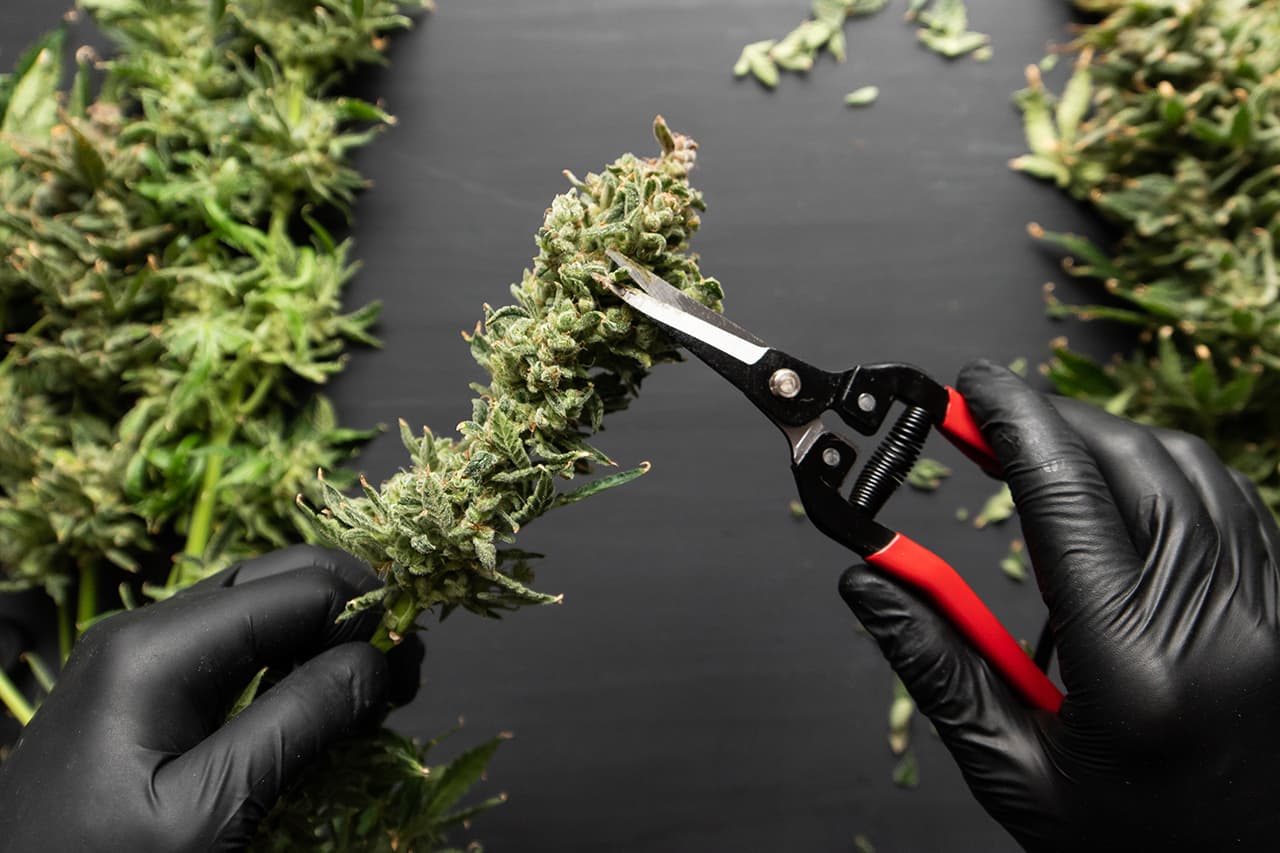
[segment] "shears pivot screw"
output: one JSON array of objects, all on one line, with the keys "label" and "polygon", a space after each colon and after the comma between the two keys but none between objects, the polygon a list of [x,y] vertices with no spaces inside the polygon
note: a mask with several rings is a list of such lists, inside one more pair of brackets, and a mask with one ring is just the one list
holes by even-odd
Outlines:
[{"label": "shears pivot screw", "polygon": [[780,368],[773,373],[769,380],[769,388],[774,396],[786,399],[796,398],[801,389],[801,379],[795,371],[789,368]]},{"label": "shears pivot screw", "polygon": [[869,393],[860,393],[857,399],[857,403],[858,407],[861,411],[869,413],[875,410],[877,403],[876,397]]},{"label": "shears pivot screw", "polygon": [[841,454],[835,447],[828,447],[823,451],[822,458],[823,462],[830,467],[836,467],[841,462]]}]

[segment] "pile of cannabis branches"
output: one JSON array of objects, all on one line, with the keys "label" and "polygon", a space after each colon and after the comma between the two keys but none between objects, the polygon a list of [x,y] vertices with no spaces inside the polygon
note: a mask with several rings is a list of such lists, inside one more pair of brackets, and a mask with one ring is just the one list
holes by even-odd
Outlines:
[{"label": "pile of cannabis branches", "polygon": [[437,437],[426,429],[419,437],[402,421],[401,435],[414,464],[376,489],[364,482],[365,497],[352,499],[330,485],[316,519],[326,539],[372,564],[388,582],[387,588],[351,603],[349,613],[378,604],[386,605],[385,633],[374,641],[385,647],[398,641],[422,611],[434,608],[442,618],[458,606],[487,616],[525,604],[554,602],[558,598],[529,589],[531,554],[498,545],[511,542],[522,525],[553,508],[576,501],[642,474],[647,465],[595,480],[574,491],[557,493],[556,482],[613,462],[587,442],[605,414],[625,407],[653,363],[677,359],[675,347],[654,327],[610,293],[604,283],[620,275],[603,254],[611,248],[632,257],[707,306],[719,309],[722,292],[716,280],[702,277],[686,242],[699,225],[703,198],[687,183],[697,144],[670,131],[659,116],[654,127],[662,152],[652,160],[625,155],[600,173],[570,179],[574,188],[554,199],[537,234],[538,255],[512,292],[516,304],[487,310],[483,323],[468,338],[474,358],[491,376],[488,386],[475,385],[470,418],[459,426],[460,439]]},{"label": "pile of cannabis branches", "polygon": [[1059,344],[1047,372],[1058,389],[1141,421],[1182,429],[1203,436],[1227,463],[1252,477],[1273,510],[1280,510],[1280,310],[1276,244],[1280,237],[1280,4],[1272,0],[1151,0],[1141,3],[1092,0],[1080,6],[1109,15],[1083,29],[1066,50],[1076,56],[1074,72],[1059,97],[1048,92],[1034,67],[1028,70],[1030,87],[1019,94],[1030,153],[1013,161],[1013,167],[1048,180],[1096,209],[1115,230],[1115,242],[1106,252],[1080,236],[1029,228],[1034,236],[1070,253],[1063,266],[1072,275],[1100,283],[1110,297],[1105,305],[1066,306],[1047,293],[1054,314],[1118,321],[1139,328],[1143,348],[1104,367]]},{"label": "pile of cannabis branches", "polygon": [[[0,559],[11,587],[43,586],[67,615],[68,592],[79,586],[81,629],[99,605],[98,578],[113,566],[132,572],[174,554],[174,570],[155,594],[164,595],[231,561],[291,541],[300,525],[293,499],[300,490],[316,494],[314,468],[339,463],[366,434],[337,427],[331,405],[313,389],[341,369],[347,341],[368,342],[376,305],[344,315],[339,294],[354,271],[349,244],[335,242],[316,217],[343,217],[363,181],[347,162],[390,118],[374,105],[328,93],[347,70],[379,60],[384,34],[410,24],[400,12],[414,2],[332,0],[306,7],[283,0],[244,0],[230,5],[191,0],[85,0],[84,5],[119,48],[95,97],[90,91],[90,54],[81,50],[79,72],[68,93],[57,94],[63,36],[58,33],[35,48],[2,87],[0,154],[0,317],[8,349],[0,369]],[[64,619],[64,649],[72,632]]]}]

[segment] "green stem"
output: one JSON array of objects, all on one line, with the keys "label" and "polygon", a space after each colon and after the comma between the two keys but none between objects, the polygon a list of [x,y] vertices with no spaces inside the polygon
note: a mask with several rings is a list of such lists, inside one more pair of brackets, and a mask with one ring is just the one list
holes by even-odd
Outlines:
[{"label": "green stem", "polygon": [[200,491],[189,523],[187,538],[182,557],[175,564],[168,578],[168,585],[172,587],[182,582],[189,563],[199,561],[204,555],[212,530],[220,482],[227,453],[237,425],[236,413],[241,403],[242,386],[238,384],[233,390],[229,404],[224,410],[228,414],[215,433],[210,447]]},{"label": "green stem", "polygon": [[[200,491],[190,520],[187,539],[184,549],[184,556],[198,560],[204,553],[212,528],[213,517],[217,502],[217,494],[220,483],[225,455],[231,430],[223,426],[216,434],[207,460]],[[180,571],[180,567],[175,567],[175,571]]]},{"label": "green stem", "polygon": [[3,670],[0,670],[0,700],[19,723],[24,726],[28,723],[34,714],[34,708]]},{"label": "green stem", "polygon": [[78,593],[76,624],[76,636],[78,637],[93,618],[98,614],[98,573],[95,565],[85,564],[80,566],[80,579]]},{"label": "green stem", "polygon": [[275,387],[277,378],[276,371],[272,369],[264,375],[248,398],[241,403],[237,412],[238,416],[243,418],[253,413]]},{"label": "green stem", "polygon": [[51,692],[56,682],[56,676],[40,656],[32,651],[22,653],[21,658],[28,666],[39,684],[46,693]]},{"label": "green stem", "polygon": [[386,615],[371,641],[374,646],[382,651],[386,652],[395,647],[412,628],[419,613],[415,607],[412,597],[394,592],[386,605]]}]

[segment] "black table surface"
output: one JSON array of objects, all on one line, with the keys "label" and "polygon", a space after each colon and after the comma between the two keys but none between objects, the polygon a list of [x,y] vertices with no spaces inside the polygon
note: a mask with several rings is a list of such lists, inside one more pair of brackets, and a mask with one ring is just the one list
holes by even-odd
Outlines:
[{"label": "black table surface", "polygon": [[[474,326],[483,303],[502,304],[534,252],[531,238],[551,197],[567,188],[561,170],[594,171],[624,151],[653,152],[650,124],[656,113],[701,142],[695,179],[710,207],[694,243],[706,270],[726,283],[728,315],[778,346],[829,368],[880,360],[910,360],[949,380],[972,357],[1045,359],[1048,339],[1070,331],[1074,345],[1100,350],[1098,330],[1054,323],[1044,317],[1041,284],[1061,277],[1056,260],[1025,236],[1027,222],[1087,232],[1094,224],[1052,188],[1008,171],[1005,161],[1025,150],[1011,96],[1048,43],[1066,38],[1066,3],[969,0],[972,26],[993,36],[993,60],[948,62],[918,47],[898,5],[848,26],[850,59],[840,66],[825,57],[809,77],[786,76],[774,94],[730,72],[743,43],[782,34],[805,17],[806,0],[440,0],[440,9],[393,43],[392,65],[363,81],[401,120],[358,159],[375,186],[357,204],[355,238],[364,269],[350,291],[351,305],[383,300],[382,350],[357,352],[331,391],[349,425],[394,424],[399,417],[446,432],[469,413],[467,383],[480,377],[458,333]],[[493,851],[850,851],[861,833],[882,853],[1012,852],[1014,844],[972,799],[946,751],[919,719],[913,729],[922,782],[914,792],[894,787],[885,735],[891,673],[836,594],[836,580],[852,557],[787,511],[794,494],[782,438],[713,373],[696,363],[658,368],[633,408],[611,418],[599,444],[624,465],[650,460],[654,470],[634,484],[542,519],[521,534],[521,546],[547,554],[537,584],[565,601],[493,622],[462,614],[429,626],[425,688],[416,702],[392,717],[399,729],[425,737],[467,720],[442,754],[502,730],[515,733],[491,765],[485,792],[507,791],[509,802],[475,821],[469,835]],[[901,493],[885,517],[952,560],[1017,636],[1033,639],[1044,613],[1032,584],[1014,584],[996,568],[1017,528],[978,531],[953,519],[958,507],[976,508],[994,487],[936,438],[926,451],[958,469],[938,494]],[[62,10],[41,0],[7,0],[0,8],[0,66],[11,66],[21,46],[55,23]],[[408,463],[392,430],[368,447],[358,466],[375,480]],[[867,109],[843,107],[844,93],[869,83],[881,87],[881,100]]]}]

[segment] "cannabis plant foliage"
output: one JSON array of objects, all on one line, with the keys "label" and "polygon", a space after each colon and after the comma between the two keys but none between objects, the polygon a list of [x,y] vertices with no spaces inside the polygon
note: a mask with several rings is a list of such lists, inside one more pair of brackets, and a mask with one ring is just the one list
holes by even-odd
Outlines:
[{"label": "cannabis plant foliage", "polygon": [[[79,70],[68,91],[59,93],[64,33],[41,40],[0,83],[0,319],[7,347],[0,365],[0,561],[8,588],[41,586],[59,602],[64,650],[71,642],[68,592],[78,586],[82,624],[96,615],[98,576],[111,565],[131,571],[156,562],[159,548],[183,547],[184,555],[160,596],[221,565],[297,537],[295,494],[316,491],[315,466],[335,466],[366,434],[338,427],[332,406],[313,389],[340,368],[346,342],[368,342],[375,309],[344,313],[339,293],[354,271],[349,244],[334,241],[315,216],[341,214],[363,182],[346,161],[389,118],[372,104],[325,94],[342,71],[379,58],[383,34],[409,23],[398,12],[414,4],[374,0],[304,4],[279,0],[226,4],[172,0],[94,0],[84,3],[119,47],[95,95],[90,90],[90,52],[77,54]],[[469,812],[455,805],[479,775],[496,741],[424,773],[425,749],[387,731],[349,742],[324,759],[328,786],[298,785],[277,806],[259,843],[271,849],[430,850]]]},{"label": "cannabis plant foliage", "polygon": [[1096,401],[1117,413],[1202,434],[1229,463],[1257,480],[1272,509],[1280,508],[1276,400],[1280,390],[1280,290],[1276,246],[1280,233],[1280,4],[1272,0],[1113,2],[1084,4],[1110,15],[1083,29],[1069,49],[1077,55],[1074,72],[1059,97],[1045,88],[1034,68],[1027,70],[1031,86],[1019,94],[1030,152],[1012,166],[1048,180],[1092,206],[1114,226],[1118,238],[1108,252],[1077,235],[1048,232],[1033,224],[1031,234],[1070,253],[1065,268],[1073,275],[1100,282],[1113,299],[1106,305],[1065,306],[1048,294],[1053,312],[1137,325],[1145,345],[1137,354],[1102,367],[1060,345],[1048,373],[1061,391]]},{"label": "cannabis plant foliage", "polygon": [[388,588],[352,603],[351,611],[381,603],[387,605],[386,640],[394,644],[422,610],[435,608],[442,617],[458,607],[489,616],[521,605],[559,600],[530,588],[530,555],[507,546],[522,525],[555,507],[570,503],[641,474],[645,466],[595,480],[573,492],[558,491],[557,483],[613,462],[587,442],[607,413],[625,407],[652,364],[678,358],[673,343],[609,292],[604,282],[625,277],[604,257],[609,248],[629,255],[704,304],[718,309],[722,293],[716,280],[702,277],[686,243],[698,226],[703,199],[687,182],[696,147],[691,139],[671,132],[660,117],[654,127],[662,152],[651,160],[625,155],[599,173],[571,179],[572,189],[554,199],[536,236],[538,254],[513,291],[514,303],[498,309],[486,307],[484,320],[468,338],[473,356],[491,377],[488,385],[475,385],[470,418],[459,425],[459,438],[439,437],[425,429],[419,435],[403,422],[400,433],[414,463],[376,489],[365,482],[363,497],[352,498],[329,486],[316,521],[329,541],[373,564],[388,581]]},{"label": "cannabis plant foliage", "polygon": [[[352,739],[337,744],[304,770],[288,801],[268,814],[250,848],[257,853],[289,853],[296,850],[374,853],[445,853],[448,832],[464,827],[472,817],[505,801],[502,794],[465,807],[458,802],[482,777],[490,759],[506,734],[466,751],[447,764],[429,765],[428,756],[441,739],[420,744],[386,729],[373,736]],[[480,848],[473,844],[466,849],[476,852]]]},{"label": "cannabis plant foliage", "polygon": [[296,538],[295,494],[315,491],[314,467],[337,465],[365,435],[338,427],[330,404],[312,390],[342,367],[342,349],[351,341],[368,343],[376,306],[344,314],[339,297],[354,268],[348,244],[334,241],[312,214],[343,212],[363,181],[347,161],[390,118],[371,104],[326,93],[346,69],[379,59],[383,34],[407,25],[405,2],[328,0],[317,5],[278,0],[226,3],[185,0],[85,0],[84,5],[120,50],[107,64],[96,96],[90,92],[90,52],[82,49],[70,91],[57,95],[63,36],[58,33],[36,47],[0,86],[0,318],[8,347],[0,372],[0,557],[10,586],[42,585],[59,601],[78,572],[87,585],[108,562],[132,571],[155,542],[177,542],[186,556],[169,580],[172,589],[235,559]]}]

